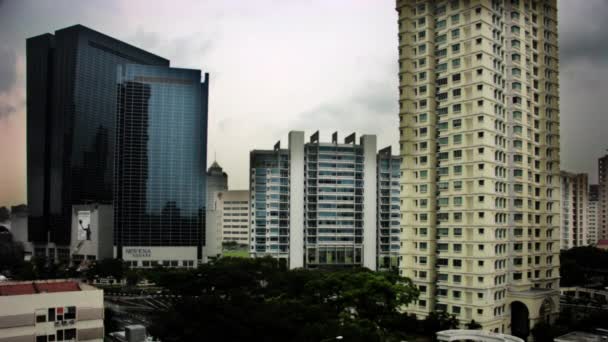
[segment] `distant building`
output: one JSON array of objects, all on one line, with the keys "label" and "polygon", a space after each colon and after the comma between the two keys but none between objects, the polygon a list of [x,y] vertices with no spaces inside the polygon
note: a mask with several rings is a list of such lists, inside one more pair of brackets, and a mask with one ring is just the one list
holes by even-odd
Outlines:
[{"label": "distant building", "polygon": [[[215,203],[214,204],[216,192],[228,190],[228,175],[223,170],[221,166],[215,160],[206,172],[206,186],[205,190],[206,194],[205,225],[203,232],[203,247],[204,261],[206,261],[208,256],[216,256],[221,250],[217,250],[218,246],[222,246],[217,244],[221,234],[215,233],[218,223],[213,215],[217,214]],[[206,234],[212,234],[209,236]],[[209,241],[210,239],[215,241]]]},{"label": "distant building", "polygon": [[[391,221],[391,214],[394,210],[390,205],[382,207],[382,214],[378,217],[378,207],[382,202],[395,203],[392,198],[399,196],[398,181],[396,176],[399,165],[387,149],[378,156],[376,148],[376,135],[363,135],[358,142],[354,133],[339,143],[337,133],[333,134],[331,142],[319,142],[319,132],[312,135],[309,142],[304,141],[304,132],[292,131],[289,135],[288,149],[281,149],[278,142],[273,150],[255,150],[250,153],[251,227],[250,253],[254,258],[268,255],[281,259],[292,268],[300,268],[363,266],[376,271],[378,267],[378,246],[384,249],[381,260],[390,265],[392,257],[397,255],[391,245],[397,244],[392,237],[394,225]],[[378,224],[385,225],[379,241]],[[379,170],[382,177],[378,179]]]},{"label": "distant building", "polygon": [[608,239],[608,154],[598,159],[598,193],[599,197],[598,206],[598,216],[597,223],[598,228],[597,230],[598,240],[604,240]]},{"label": "distant building", "polygon": [[103,322],[104,314],[103,291],[92,286],[72,280],[49,280],[45,281],[0,282],[0,341],[7,341],[85,341],[104,342],[104,326]]},{"label": "distant building", "polygon": [[213,201],[215,197],[215,192],[228,190],[228,177],[227,173],[223,171],[222,167],[215,160],[207,171],[207,186],[206,191],[207,199],[206,203],[207,203],[209,209],[214,209],[212,205]]},{"label": "distant building", "polygon": [[587,244],[592,245],[596,244],[598,240],[598,229],[599,201],[599,185],[589,185],[589,197],[587,215],[588,219],[587,234]]},{"label": "distant building", "polygon": [[235,242],[241,245],[246,245],[249,249],[249,202],[249,191],[245,190],[231,190],[229,191],[215,191],[209,206],[210,210],[207,211],[206,244],[204,249],[206,257],[216,257],[222,253],[222,244],[225,242]]},{"label": "distant building", "polygon": [[563,171],[560,173],[561,195],[561,211],[560,215],[561,221],[561,226],[560,249],[568,249],[580,246],[584,246],[588,244],[587,228],[588,226],[588,175],[585,173],[576,174]]}]

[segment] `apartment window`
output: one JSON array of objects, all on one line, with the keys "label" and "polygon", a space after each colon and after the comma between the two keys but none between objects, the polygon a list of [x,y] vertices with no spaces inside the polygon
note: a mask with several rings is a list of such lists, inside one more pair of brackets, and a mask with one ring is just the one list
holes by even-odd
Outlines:
[{"label": "apartment window", "polygon": [[436,25],[436,29],[438,30],[442,29],[446,27],[446,20],[439,20],[441,21],[437,21]]},{"label": "apartment window", "polygon": [[511,32],[515,34],[520,34],[520,27],[516,25],[512,26],[511,27]]},{"label": "apartment window", "polygon": [[462,143],[462,136],[461,134],[457,134],[453,136],[453,143],[457,145]]},{"label": "apartment window", "polygon": [[[462,181],[454,181],[453,184],[454,190],[457,191],[461,190],[462,188]],[[459,166],[460,168],[463,166]]]},{"label": "apartment window", "polygon": [[456,14],[451,16],[451,21],[452,25],[457,24],[459,21],[459,14]]},{"label": "apartment window", "polygon": [[477,38],[476,41],[476,45],[481,45],[482,43],[482,38]]},{"label": "apartment window", "polygon": [[455,129],[460,129],[462,127],[462,123],[461,119],[454,119],[452,122],[452,127]]},{"label": "apartment window", "polygon": [[[459,88],[457,88],[452,91],[452,96],[455,97],[460,97],[461,95],[461,89]],[[459,62],[459,59],[458,60]]]},{"label": "apartment window", "polygon": [[459,113],[461,112],[461,108],[462,108],[461,104],[456,104],[452,106],[453,113]]},{"label": "apartment window", "polygon": [[452,50],[452,54],[453,53],[455,54],[460,52],[460,44],[455,44],[451,46]]},{"label": "apartment window", "polygon": [[442,35],[437,36],[436,40],[436,44],[441,44],[446,42],[447,40],[447,36],[446,34],[442,34]]},{"label": "apartment window", "polygon": [[460,34],[460,30],[459,29],[455,29],[451,31],[451,39],[458,39]]}]

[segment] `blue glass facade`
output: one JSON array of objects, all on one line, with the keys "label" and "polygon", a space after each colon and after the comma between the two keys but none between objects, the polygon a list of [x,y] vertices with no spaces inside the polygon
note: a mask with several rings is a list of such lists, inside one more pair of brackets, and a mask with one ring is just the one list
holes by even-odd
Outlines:
[{"label": "blue glass facade", "polygon": [[114,193],[115,221],[115,242],[118,251],[127,246],[195,246],[199,248],[199,259],[204,224],[206,169],[208,82],[208,74],[201,84],[201,71],[163,67],[127,64],[118,68],[117,147]]},{"label": "blue glass facade", "polygon": [[131,63],[168,66],[170,61],[79,25],[56,31],[55,35],[47,34],[27,39],[27,112],[28,132],[27,136],[28,154],[28,203],[33,209],[30,214],[28,225],[29,240],[45,244],[49,240],[63,246],[70,243],[71,215],[72,205],[95,202],[109,204],[112,200],[115,142],[116,85],[116,69],[119,64]]}]

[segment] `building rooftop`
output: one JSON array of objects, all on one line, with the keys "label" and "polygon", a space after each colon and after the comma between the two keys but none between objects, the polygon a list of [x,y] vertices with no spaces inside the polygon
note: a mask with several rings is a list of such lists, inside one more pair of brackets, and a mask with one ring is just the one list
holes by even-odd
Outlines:
[{"label": "building rooftop", "polygon": [[71,280],[61,279],[59,280],[24,281],[20,282],[6,282],[0,283],[0,296],[8,296],[27,295],[44,293],[70,292],[97,289],[92,286],[80,283],[76,280]]}]

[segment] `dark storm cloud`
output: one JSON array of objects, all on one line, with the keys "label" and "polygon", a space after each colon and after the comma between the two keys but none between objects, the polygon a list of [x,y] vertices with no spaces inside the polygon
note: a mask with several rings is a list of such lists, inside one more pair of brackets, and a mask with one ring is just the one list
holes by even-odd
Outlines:
[{"label": "dark storm cloud", "polygon": [[397,86],[391,82],[363,82],[364,85],[354,90],[352,94],[341,101],[334,101],[320,104],[312,109],[301,113],[295,123],[293,129],[352,130],[365,134],[378,134],[381,129],[386,125],[386,120],[397,119],[397,101],[395,94],[397,90]]},{"label": "dark storm cloud", "polygon": [[581,60],[586,60],[593,63],[604,64],[608,64],[608,44],[606,44],[606,37],[608,30],[608,1],[601,0],[567,1],[561,0],[559,9],[561,22],[559,27],[560,43],[560,57],[561,61],[564,65]]}]

